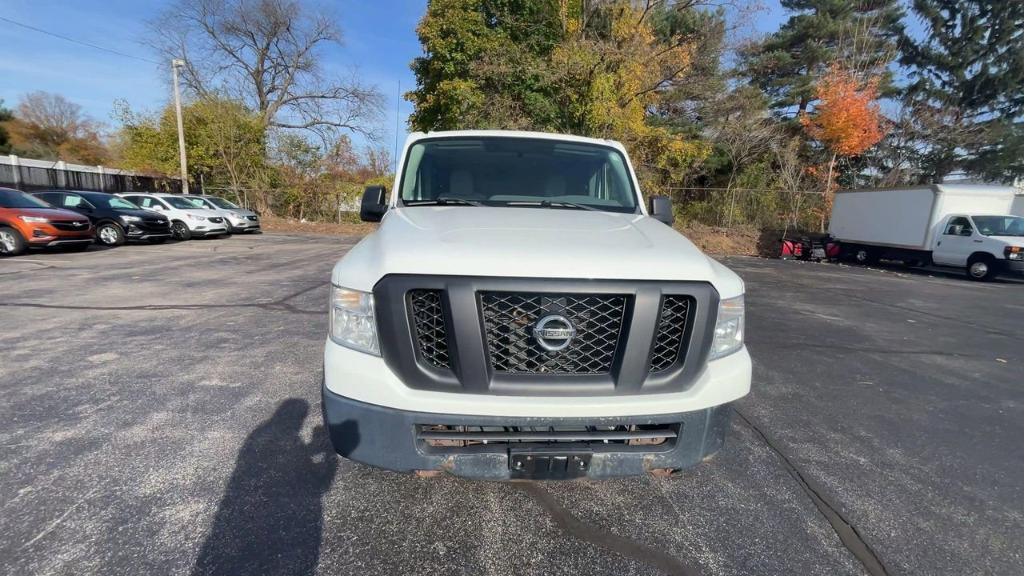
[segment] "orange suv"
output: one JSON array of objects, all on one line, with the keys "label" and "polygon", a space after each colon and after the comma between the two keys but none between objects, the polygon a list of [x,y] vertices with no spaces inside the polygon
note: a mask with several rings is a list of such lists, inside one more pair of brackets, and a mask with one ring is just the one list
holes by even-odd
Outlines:
[{"label": "orange suv", "polygon": [[90,221],[78,213],[56,208],[34,197],[14,189],[0,188],[0,255],[16,255],[24,252],[30,247],[65,247],[75,250],[86,250],[93,240],[93,231]]}]

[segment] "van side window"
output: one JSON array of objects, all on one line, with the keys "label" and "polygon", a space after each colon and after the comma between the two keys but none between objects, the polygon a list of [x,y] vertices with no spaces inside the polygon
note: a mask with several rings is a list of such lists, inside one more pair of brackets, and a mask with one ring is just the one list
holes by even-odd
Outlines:
[{"label": "van side window", "polygon": [[944,233],[945,235],[962,236],[970,236],[973,231],[970,221],[965,217],[956,217],[950,220]]},{"label": "van side window", "polygon": [[84,206],[85,202],[83,198],[79,196],[71,194],[65,194],[63,198],[63,206],[69,208],[74,208]]}]

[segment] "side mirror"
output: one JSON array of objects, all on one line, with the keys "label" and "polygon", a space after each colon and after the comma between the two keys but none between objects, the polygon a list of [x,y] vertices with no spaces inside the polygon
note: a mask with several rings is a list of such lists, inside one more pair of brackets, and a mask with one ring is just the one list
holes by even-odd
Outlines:
[{"label": "side mirror", "polygon": [[163,207],[157,204],[154,204],[148,208],[151,210],[158,211],[162,211],[163,209]]},{"label": "side mirror", "polygon": [[670,197],[663,195],[656,195],[649,198],[649,212],[650,216],[670,226],[674,223],[674,213],[672,207],[672,202]]},{"label": "side mirror", "polygon": [[380,222],[387,210],[387,202],[386,189],[384,186],[374,185],[365,188],[360,207],[360,220],[368,222]]}]

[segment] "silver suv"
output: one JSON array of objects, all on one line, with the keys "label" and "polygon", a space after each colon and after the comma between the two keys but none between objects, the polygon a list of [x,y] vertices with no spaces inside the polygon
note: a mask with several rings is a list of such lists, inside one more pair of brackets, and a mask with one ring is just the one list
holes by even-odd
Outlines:
[{"label": "silver suv", "polygon": [[229,233],[257,233],[261,232],[259,216],[256,212],[239,206],[223,198],[209,195],[187,195],[183,196],[198,207],[214,211],[223,216]]}]

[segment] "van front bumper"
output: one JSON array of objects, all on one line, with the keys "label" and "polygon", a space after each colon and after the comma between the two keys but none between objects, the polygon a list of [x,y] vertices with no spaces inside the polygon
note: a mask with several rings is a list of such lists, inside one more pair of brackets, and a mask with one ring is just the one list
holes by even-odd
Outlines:
[{"label": "van front bumper", "polygon": [[[368,465],[401,472],[422,471],[441,471],[467,478],[497,480],[529,477],[548,478],[584,477],[589,478],[606,478],[639,475],[654,471],[683,469],[697,464],[722,448],[728,429],[732,411],[730,403],[686,413],[645,416],[591,418],[566,417],[550,418],[457,415],[407,411],[365,403],[335,394],[324,385],[322,389],[322,409],[324,421],[335,450],[342,456]],[[522,442],[496,442],[459,446],[438,446],[421,439],[418,431],[427,426],[545,430],[572,427],[628,427],[632,425],[643,427],[673,426],[678,435],[670,441],[657,445],[614,443],[600,441],[544,443]],[[553,472],[559,459],[568,458],[571,464],[570,475],[550,474],[522,475],[522,462],[536,458]]]}]

